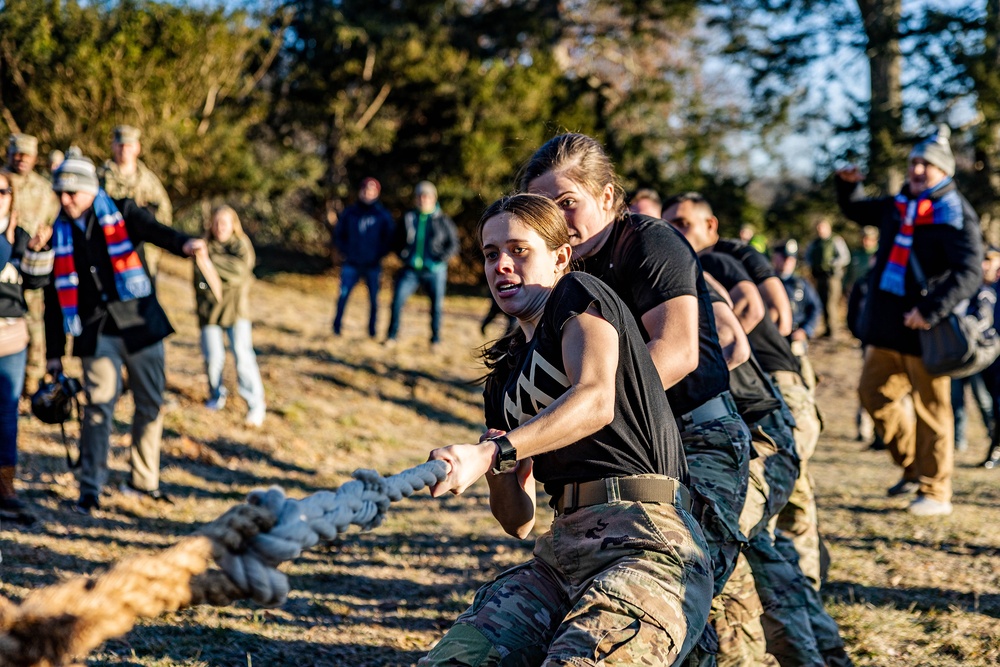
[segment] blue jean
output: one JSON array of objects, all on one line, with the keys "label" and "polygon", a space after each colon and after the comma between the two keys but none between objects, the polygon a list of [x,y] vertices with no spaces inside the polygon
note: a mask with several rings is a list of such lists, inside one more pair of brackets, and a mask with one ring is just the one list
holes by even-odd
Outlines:
[{"label": "blue jean", "polygon": [[17,461],[18,401],[23,387],[27,357],[27,349],[20,352],[0,357],[0,467],[15,466]]},{"label": "blue jean", "polygon": [[239,394],[244,398],[250,411],[265,409],[264,390],[252,342],[252,323],[246,319],[238,319],[232,327],[223,327],[216,325],[208,325],[201,328],[201,343],[206,365],[211,400],[216,400],[227,393],[222,384],[222,377],[226,354],[223,332],[227,335],[236,361]]},{"label": "blue jean", "polygon": [[394,291],[391,313],[391,318],[387,338],[395,339],[398,334],[402,310],[405,303],[420,286],[428,293],[431,301],[431,343],[440,343],[440,329],[447,278],[447,269],[445,265],[431,270],[417,270],[407,267],[403,268],[398,276]]},{"label": "blue jean", "polygon": [[368,331],[371,337],[376,336],[377,307],[377,300],[381,276],[381,267],[377,265],[373,267],[366,267],[344,264],[342,268],[340,290],[333,327],[334,332],[339,335],[341,331],[342,319],[350,293],[359,281],[363,278],[368,288],[370,307]]},{"label": "blue jean", "polygon": [[978,407],[984,423],[988,431],[992,431],[992,422],[995,417],[993,409],[993,399],[986,387],[981,373],[970,377],[958,379],[952,379],[951,389],[955,426],[955,440],[956,446],[964,446],[967,441],[966,434],[968,419],[968,414],[965,404],[965,386],[971,387],[973,396]]}]

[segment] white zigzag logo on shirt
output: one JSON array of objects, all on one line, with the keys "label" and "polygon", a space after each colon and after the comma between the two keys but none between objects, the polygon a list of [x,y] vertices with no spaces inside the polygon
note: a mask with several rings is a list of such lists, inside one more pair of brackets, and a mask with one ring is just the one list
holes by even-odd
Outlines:
[{"label": "white zigzag logo on shirt", "polygon": [[[535,350],[532,354],[527,378],[523,373],[519,375],[513,399],[509,395],[505,395],[505,411],[515,422],[513,426],[521,424],[523,419],[532,417],[552,403],[555,399],[542,391],[535,386],[536,372],[540,371],[563,387],[568,389],[571,385],[569,378],[546,360]],[[522,390],[528,396],[533,412],[529,413],[522,410],[521,403]],[[539,375],[539,380],[543,376]]]}]

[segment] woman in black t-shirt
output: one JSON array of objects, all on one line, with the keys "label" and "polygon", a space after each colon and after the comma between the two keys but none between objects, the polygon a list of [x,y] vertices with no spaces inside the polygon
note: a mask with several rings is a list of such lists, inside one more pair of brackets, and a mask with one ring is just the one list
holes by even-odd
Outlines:
[{"label": "woman in black t-shirt", "polygon": [[420,664],[497,664],[502,658],[525,664],[589,661],[610,665],[629,665],[652,659],[655,664],[672,664],[688,653],[704,628],[712,597],[712,577],[704,536],[690,512],[686,465],[678,432],[657,373],[633,317],[619,298],[597,278],[569,271],[571,251],[562,213],[548,198],[532,195],[518,195],[495,202],[481,217],[479,233],[490,290],[504,311],[517,318],[519,328],[485,353],[488,373],[484,394],[487,431],[479,444],[459,444],[434,450],[429,457],[449,463],[448,477],[431,488],[432,494],[461,493],[486,473],[492,512],[507,533],[524,539],[535,525],[535,479],[543,484],[557,513],[550,530],[536,540],[533,560],[505,573],[478,592],[472,606]]}]

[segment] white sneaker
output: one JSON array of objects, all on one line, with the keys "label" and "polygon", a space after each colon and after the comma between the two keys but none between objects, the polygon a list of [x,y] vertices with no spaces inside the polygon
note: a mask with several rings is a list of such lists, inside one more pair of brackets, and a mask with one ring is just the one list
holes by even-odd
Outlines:
[{"label": "white sneaker", "polygon": [[205,404],[206,408],[212,411],[220,411],[225,407],[226,403],[226,394],[222,394],[217,398],[213,399],[209,399]]},{"label": "white sneaker", "polygon": [[264,422],[266,411],[264,408],[256,408],[251,410],[246,414],[245,423],[248,426],[256,428],[261,426]]},{"label": "white sneaker", "polygon": [[938,501],[925,496],[921,496],[911,502],[908,508],[909,512],[917,516],[929,516],[950,515],[952,512],[952,504],[949,502]]}]

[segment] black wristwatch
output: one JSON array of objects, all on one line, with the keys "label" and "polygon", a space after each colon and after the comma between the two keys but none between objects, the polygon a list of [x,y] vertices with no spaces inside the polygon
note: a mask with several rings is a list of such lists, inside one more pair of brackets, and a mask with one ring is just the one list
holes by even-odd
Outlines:
[{"label": "black wristwatch", "polygon": [[495,475],[512,473],[517,467],[517,453],[515,448],[506,436],[498,436],[490,440],[497,444],[498,448],[498,452],[495,458],[491,471]]}]

